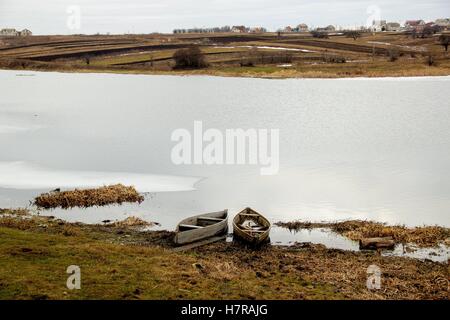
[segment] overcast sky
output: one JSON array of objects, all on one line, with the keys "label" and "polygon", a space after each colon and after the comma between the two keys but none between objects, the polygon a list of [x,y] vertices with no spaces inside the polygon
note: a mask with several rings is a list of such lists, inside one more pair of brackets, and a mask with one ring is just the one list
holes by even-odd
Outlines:
[{"label": "overcast sky", "polygon": [[391,21],[403,21],[409,19],[433,20],[450,16],[450,0],[344,0],[340,1],[332,0],[128,0],[0,0],[0,28],[10,27],[20,29],[27,28],[37,34],[112,33],[137,33],[170,32],[175,28],[208,27],[227,25],[265,26],[270,30],[275,30],[281,27],[303,23],[313,26],[321,26],[330,24],[345,26],[366,25],[367,21],[378,17]]}]

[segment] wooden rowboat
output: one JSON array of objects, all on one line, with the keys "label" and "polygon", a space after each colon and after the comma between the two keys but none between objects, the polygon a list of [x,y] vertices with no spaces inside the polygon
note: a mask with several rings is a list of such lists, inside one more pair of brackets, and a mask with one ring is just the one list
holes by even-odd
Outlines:
[{"label": "wooden rowboat", "polygon": [[246,208],[235,216],[233,220],[233,232],[236,237],[244,241],[255,245],[260,244],[269,240],[269,236],[271,225],[269,221],[263,216],[259,213],[250,208]]},{"label": "wooden rowboat", "polygon": [[226,233],[228,229],[228,209],[223,211],[208,213],[190,217],[183,220],[179,223],[176,229],[176,234],[174,240],[175,243],[180,245],[194,242]]}]

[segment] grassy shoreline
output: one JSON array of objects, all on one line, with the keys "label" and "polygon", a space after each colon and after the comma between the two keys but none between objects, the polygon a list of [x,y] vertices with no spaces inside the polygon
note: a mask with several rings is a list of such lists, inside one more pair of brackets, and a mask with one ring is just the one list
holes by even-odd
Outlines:
[{"label": "grassy shoreline", "polygon": [[[215,243],[186,252],[176,253],[171,250],[173,233],[164,231],[150,231],[142,232],[124,224],[90,225],[78,223],[70,223],[50,217],[29,216],[23,211],[2,210],[0,219],[0,299],[448,299],[448,264],[397,257],[384,257],[374,252],[351,252],[326,248],[321,245],[306,244],[290,247],[269,246],[256,250],[233,243]],[[367,267],[374,264],[382,269],[382,289],[373,291],[366,289]],[[68,290],[65,285],[68,276],[65,269],[70,265],[80,265],[82,279],[81,290]]]},{"label": "grassy shoreline", "polygon": [[356,71],[352,73],[327,72],[311,70],[302,71],[292,70],[273,70],[273,66],[267,69],[271,72],[266,72],[261,68],[254,70],[247,68],[242,68],[242,70],[236,70],[236,68],[222,69],[179,70],[168,71],[156,70],[107,69],[103,68],[70,68],[62,67],[58,68],[53,66],[48,68],[35,67],[19,68],[13,68],[5,67],[0,65],[0,70],[19,71],[50,72],[88,74],[111,74],[136,75],[169,76],[205,76],[235,78],[277,79],[336,79],[369,78],[392,78],[415,77],[435,77],[450,76],[450,69],[435,68],[399,71]]}]

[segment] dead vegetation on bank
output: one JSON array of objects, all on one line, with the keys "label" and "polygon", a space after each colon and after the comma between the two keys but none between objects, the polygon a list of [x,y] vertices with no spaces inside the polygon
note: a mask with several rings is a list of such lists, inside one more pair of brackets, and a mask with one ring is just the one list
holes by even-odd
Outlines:
[{"label": "dead vegetation on bank", "polygon": [[48,209],[61,207],[59,208],[67,209],[77,207],[85,208],[95,206],[103,206],[113,204],[121,204],[127,202],[136,202],[140,203],[144,200],[143,196],[139,194],[133,186],[125,186],[121,184],[107,186],[91,189],[76,189],[72,191],[54,191],[42,194],[34,199],[34,204],[39,208]]},{"label": "dead vegetation on bank", "polygon": [[[133,216],[120,221],[109,221],[102,224],[87,224],[79,222],[70,222],[51,216],[36,215],[27,209],[0,209],[0,227],[9,228],[33,233],[37,232],[49,234],[56,234],[71,237],[83,235],[89,235],[96,239],[103,239],[107,241],[121,244],[140,245],[146,246],[151,245],[168,247],[172,247],[173,232],[165,231],[148,230],[143,228],[159,225],[157,222],[149,222]],[[11,214],[16,211],[25,213],[21,215]]]},{"label": "dead vegetation on bank", "polygon": [[[32,215],[28,218],[7,215],[0,217],[0,264],[5,267],[0,268],[0,298],[7,299],[241,299],[448,299],[448,264],[397,257],[385,257],[373,252],[354,252],[332,249],[310,243],[289,247],[265,246],[256,251],[236,243],[220,242],[197,248],[190,252],[176,253],[169,249],[174,234],[166,231],[153,231],[137,232],[132,229],[105,225],[90,225],[79,223],[69,223],[55,218]],[[75,260],[89,267],[90,272],[86,273],[84,289],[65,292],[61,288],[61,274]],[[378,265],[382,272],[382,286],[380,290],[369,290],[366,286],[368,265]]]},{"label": "dead vegetation on bank", "polygon": [[26,209],[22,208],[12,209],[4,209],[0,208],[0,216],[27,216],[31,213]]},{"label": "dead vegetation on bank", "polygon": [[[294,299],[315,299],[314,292],[321,291],[328,291],[327,299],[448,299],[448,265],[427,261],[397,257],[384,257],[374,252],[354,252],[327,248],[323,245],[306,243],[299,246],[287,247],[267,246],[256,252],[250,248],[244,248],[233,243],[229,244],[217,243],[207,246],[196,248],[196,256],[206,259],[204,267],[200,272],[208,272],[215,273],[215,268],[225,263],[235,267],[228,275],[227,279],[240,279],[243,270],[252,270],[257,278],[264,280],[272,280],[275,273],[282,273],[284,277],[295,278],[295,282],[303,284],[309,292],[301,290],[292,295]],[[382,271],[382,288],[378,290],[368,290],[366,286],[367,276],[367,268],[371,265],[378,265]],[[272,286],[276,291],[283,293],[290,291],[287,283],[273,282]],[[247,292],[249,298],[260,298],[257,290]]]},{"label": "dead vegetation on bank", "polygon": [[343,222],[329,223],[318,223],[298,221],[288,222],[277,222],[275,225],[286,228],[290,230],[295,231],[302,229],[327,228],[352,240],[358,241],[365,238],[377,238],[392,237],[398,243],[412,243],[422,247],[429,247],[436,246],[441,243],[445,243],[450,246],[450,229],[439,226],[424,226],[411,228],[401,225],[390,226],[384,223],[358,220],[352,220]]},{"label": "dead vegetation on bank", "polygon": [[153,222],[149,222],[134,216],[131,216],[123,220],[109,223],[106,223],[107,226],[120,227],[126,227],[124,228],[130,227],[134,228],[145,227],[150,227],[155,225],[158,223]]}]

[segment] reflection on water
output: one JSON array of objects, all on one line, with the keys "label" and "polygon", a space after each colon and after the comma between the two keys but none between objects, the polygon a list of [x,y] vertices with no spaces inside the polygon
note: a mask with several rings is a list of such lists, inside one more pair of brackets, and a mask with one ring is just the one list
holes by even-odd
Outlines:
[{"label": "reflection on water", "polygon": [[[359,243],[344,237],[326,228],[310,229],[301,229],[297,231],[291,231],[285,228],[277,227],[273,227],[271,230],[271,240],[273,245],[286,245],[291,246],[300,243],[304,243],[323,244],[328,248],[355,251],[359,251]],[[414,258],[423,260],[426,259],[439,262],[447,262],[449,258],[449,247],[442,244],[435,248],[421,248],[411,244],[404,245],[399,243],[393,250],[382,250],[381,253],[384,256],[397,256]]]},{"label": "reflection on water", "polygon": [[449,253],[449,247],[443,244],[440,245],[436,248],[420,248],[415,246],[411,244],[405,245],[400,244],[396,246],[394,250],[386,250],[381,253],[385,256],[403,256],[422,260],[426,259],[434,261],[443,262],[448,262],[449,258],[450,258]]},{"label": "reflection on water", "polygon": [[302,243],[309,242],[315,244],[322,244],[329,248],[340,249],[344,250],[357,251],[359,250],[359,244],[356,242],[332,232],[328,229],[321,228],[315,229],[301,229],[297,231],[291,231],[285,228],[277,227],[276,226],[271,229],[271,240],[273,244],[286,245],[294,245],[297,243]]},{"label": "reflection on water", "polygon": [[1,183],[3,187],[11,189],[40,189],[47,190],[55,188],[70,188],[97,187],[122,183],[122,184],[134,186],[142,192],[156,192],[179,191],[185,191],[194,190],[194,184],[200,180],[199,178],[189,177],[170,176],[149,174],[122,172],[78,171],[48,170],[50,169],[30,165],[24,162],[0,162],[0,169]]}]

